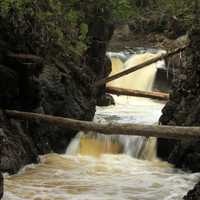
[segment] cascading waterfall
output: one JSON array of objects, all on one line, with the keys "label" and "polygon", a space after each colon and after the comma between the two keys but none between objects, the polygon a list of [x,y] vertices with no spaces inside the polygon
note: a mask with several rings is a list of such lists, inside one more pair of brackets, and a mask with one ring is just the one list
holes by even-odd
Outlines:
[{"label": "cascading waterfall", "polygon": [[[128,75],[107,84],[110,86],[114,86],[129,89],[143,90],[150,91],[152,90],[153,85],[157,69],[156,64],[152,64],[131,74]],[[144,54],[133,55],[124,63],[118,58],[112,58],[112,74],[114,74],[118,72],[126,69],[133,66],[141,63],[157,55],[157,54],[148,53],[144,53]]]},{"label": "cascading waterfall", "polygon": [[[138,158],[149,160],[156,160],[156,139],[137,136],[114,136],[116,135],[109,136],[91,132],[89,133],[84,133],[80,132],[70,145],[67,150],[67,154],[75,154],[88,155],[99,156],[102,154],[127,154],[133,157]],[[163,65],[163,61],[150,65],[133,73],[112,82],[108,83],[109,86],[113,86],[122,88],[142,90],[145,91],[151,91],[153,87],[154,82],[157,69],[157,66]],[[134,66],[154,57],[163,52],[159,51],[155,53],[146,52],[138,54],[132,55],[127,56],[122,53],[116,54],[111,53],[107,54],[111,57],[112,63],[112,75],[117,73],[130,67]],[[120,101],[125,105],[131,102],[133,98],[127,97],[122,97],[118,98],[115,98],[117,105]],[[100,123],[105,123],[102,121],[114,122],[114,119],[105,120],[95,117],[94,121]],[[98,110],[102,108],[97,108],[97,117],[98,115]],[[118,107],[116,105],[115,109]],[[115,110],[112,111],[115,112]]]},{"label": "cascading waterfall", "polygon": [[[5,185],[5,194],[3,200],[103,200],[113,200],[117,199],[122,200],[179,200],[185,195],[187,191],[193,188],[195,183],[199,180],[200,174],[195,174],[185,173],[179,170],[174,170],[170,164],[157,160],[155,152],[156,141],[155,138],[149,138],[133,136],[109,136],[91,132],[87,133],[80,132],[68,147],[66,154],[60,155],[53,153],[39,157],[41,161],[38,165],[31,165],[24,168],[17,174],[13,176],[4,175]],[[98,107],[94,121],[101,123],[109,122],[152,124],[157,122],[164,104],[161,102],[143,98],[131,97],[119,97],[115,96],[116,105],[107,107]],[[135,75],[130,75],[112,83],[117,86],[138,89],[151,90],[155,78],[156,66],[148,66],[145,70],[138,71]],[[113,66],[113,73],[120,71],[154,55],[145,52],[138,55],[122,54],[116,54],[112,56]],[[161,62],[157,63],[158,67],[164,64]]]},{"label": "cascading waterfall", "polygon": [[103,154],[121,154],[123,153],[131,156],[137,158],[139,158],[147,160],[155,160],[156,158],[156,139],[151,137],[152,138],[148,138],[136,136],[110,136],[94,133],[93,132],[87,133],[80,132],[73,140],[67,149],[66,154],[71,155],[81,154],[82,155],[90,155],[99,157]]}]

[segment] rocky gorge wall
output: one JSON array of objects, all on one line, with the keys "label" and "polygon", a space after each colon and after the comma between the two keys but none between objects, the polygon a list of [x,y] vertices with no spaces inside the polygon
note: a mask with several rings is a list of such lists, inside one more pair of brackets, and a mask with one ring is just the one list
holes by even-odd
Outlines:
[{"label": "rocky gorge wall", "polygon": [[[12,41],[12,27],[6,25],[0,16],[0,26],[1,30],[0,37],[0,130],[0,171],[12,174],[16,173],[19,169],[25,165],[38,162],[38,155],[45,154],[51,152],[64,153],[68,144],[78,131],[65,129],[57,127],[53,127],[39,121],[32,122],[18,121],[7,117],[4,112],[4,109],[10,109],[42,113],[84,120],[92,121],[94,114],[97,101],[97,96],[100,95],[99,89],[94,87],[94,81],[108,75],[107,70],[109,64],[105,55],[108,42],[112,34],[113,28],[104,18],[108,18],[109,12],[105,9],[104,11],[94,10],[93,15],[88,16],[88,43],[90,44],[85,52],[81,57],[80,61],[75,62],[67,55],[62,54],[61,56],[54,56],[46,51],[46,56],[42,49],[38,48],[36,52],[30,51],[29,45],[31,40],[33,42],[38,42],[32,35],[26,32],[26,37],[21,37],[24,35],[17,34],[24,40],[29,40],[21,44],[21,39]],[[2,196],[3,184],[2,174],[0,180],[0,197]],[[60,54],[61,49],[57,48],[57,53]],[[9,27],[9,35],[7,31]],[[56,46],[54,50],[56,53]]]},{"label": "rocky gorge wall", "polygon": [[[181,68],[178,72],[173,82],[173,90],[170,95],[170,99],[162,111],[163,113],[160,119],[160,123],[166,125],[191,126],[199,126],[200,124],[199,118],[200,108],[200,55],[200,31],[199,24],[196,24],[192,29],[189,34],[190,43],[185,53],[183,64]],[[183,141],[172,140],[158,139],[158,156],[163,159],[168,161],[176,166],[176,167],[195,172],[200,172],[200,140],[181,140]],[[184,199],[199,199],[199,186],[198,183],[193,191],[189,192],[188,196]]]},{"label": "rocky gorge wall", "polygon": [[[200,60],[200,31],[198,21],[188,33],[186,32],[191,28],[184,26],[181,22],[174,20],[174,26],[170,26],[173,21],[169,21],[169,26],[165,23],[160,24],[155,21],[151,27],[151,20],[148,27],[148,21],[144,23],[140,22],[143,26],[141,31],[138,25],[140,23],[135,23],[135,26],[131,28],[132,24],[127,24],[118,26],[111,41],[110,48],[111,50],[116,49],[120,51],[124,50],[124,47],[130,48],[139,47],[145,47],[147,48],[152,47],[172,50],[187,45],[189,45],[185,53],[180,55],[176,55],[169,59],[167,62],[169,73],[173,73],[173,79],[170,97],[170,99],[167,103],[162,112],[163,113],[160,119],[160,124],[167,125],[192,126],[199,126],[200,122],[199,120],[200,104],[200,70],[199,66]],[[158,139],[158,146],[157,153],[160,158],[174,164],[175,167],[194,172],[200,172],[200,140],[184,140],[180,141],[174,140]],[[198,183],[194,189],[189,192],[185,199],[199,200],[200,188]],[[180,26],[187,29],[179,29]]]},{"label": "rocky gorge wall", "polygon": [[[200,121],[198,116],[200,109],[199,111],[200,79],[199,72],[200,55],[200,51],[199,47],[200,41],[199,36],[200,32],[200,28],[194,27],[189,34],[190,44],[186,51],[185,60],[182,67],[173,82],[173,90],[170,96],[170,100],[166,105],[163,110],[163,114],[160,119],[161,124],[169,125],[188,126],[199,126]],[[177,147],[173,151],[165,152],[163,156],[166,158],[178,167],[189,169],[196,171],[200,170],[197,160],[198,160],[198,151],[199,153],[198,145],[199,141],[178,141],[173,144]],[[181,149],[183,150],[181,153]],[[158,153],[162,151],[158,151]],[[162,140],[159,141],[162,142]]]}]

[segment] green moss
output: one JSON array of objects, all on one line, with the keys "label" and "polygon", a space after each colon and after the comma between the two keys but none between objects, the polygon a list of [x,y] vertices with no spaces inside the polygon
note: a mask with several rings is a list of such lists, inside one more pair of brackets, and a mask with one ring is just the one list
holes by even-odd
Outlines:
[{"label": "green moss", "polygon": [[[192,12],[193,6],[190,0],[139,0],[141,1],[133,0],[83,0],[0,0],[0,23],[1,31],[0,38],[2,38],[8,42],[14,51],[19,52],[27,52],[45,56],[49,56],[53,55],[54,57],[67,56],[79,62],[81,57],[87,49],[91,38],[88,38],[88,26],[92,23],[108,23],[128,21],[131,19],[141,18],[144,16],[159,16],[165,14],[172,16],[174,15],[180,18],[189,26],[192,24],[193,13]],[[105,9],[110,14],[106,15]]]},{"label": "green moss", "polygon": [[[87,0],[84,1],[78,0],[8,0],[0,0],[0,25],[2,33],[1,38],[5,39],[12,46],[12,50],[19,52],[27,52],[37,54],[44,56],[49,56],[53,55],[54,57],[65,56],[70,57],[78,62],[90,43],[87,38],[88,28],[88,22],[99,16],[94,16],[96,9],[102,10],[109,9],[112,17],[108,20],[107,16],[102,20],[109,21],[109,20],[113,21],[122,17],[126,19],[129,15],[127,10],[130,8],[127,0],[119,0],[115,1],[109,0],[105,1]],[[102,15],[98,17],[103,17]]]}]

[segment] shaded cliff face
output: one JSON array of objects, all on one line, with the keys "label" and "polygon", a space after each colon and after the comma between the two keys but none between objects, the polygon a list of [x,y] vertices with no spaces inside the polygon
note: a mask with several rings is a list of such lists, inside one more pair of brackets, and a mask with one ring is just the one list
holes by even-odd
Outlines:
[{"label": "shaded cliff face", "polygon": [[[200,122],[199,114],[200,114],[200,64],[200,30],[199,26],[195,26],[191,31],[189,35],[190,43],[189,47],[186,52],[186,59],[183,66],[180,70],[173,84],[173,91],[170,97],[170,101],[166,105],[163,110],[163,114],[160,119],[160,123],[168,125],[193,126],[199,126]],[[178,167],[192,170],[193,171],[200,171],[200,149],[199,147],[200,141],[197,140],[193,141],[176,141],[159,139],[158,144],[158,155],[168,161],[174,164]]]},{"label": "shaded cliff face", "polygon": [[[189,35],[190,43],[189,47],[185,53],[184,60],[182,68],[177,71],[176,77],[173,84],[173,91],[170,96],[170,99],[162,111],[163,113],[160,119],[160,122],[165,125],[193,126],[200,126],[200,120],[199,116],[200,112],[200,28],[199,24],[195,24],[197,25],[190,31]],[[173,163],[176,167],[195,172],[200,172],[200,140],[184,140],[180,141],[174,140],[158,139],[158,156],[163,159]],[[193,190],[189,191],[187,195],[183,198],[186,200],[192,199],[193,200],[199,200],[200,191],[199,182]]]},{"label": "shaded cliff face", "polygon": [[[26,32],[28,40],[21,45],[17,38],[13,43],[11,32],[12,34],[12,24],[9,24],[9,34],[6,34],[7,28],[0,17],[0,25],[3,30],[0,35],[0,107],[4,109],[12,109],[37,112],[84,120],[92,120],[95,112],[96,100],[98,89],[94,88],[94,82],[98,79],[106,75],[106,59],[105,55],[107,44],[112,34],[112,26],[106,23],[105,17],[109,17],[109,12],[105,10],[106,13],[95,10],[92,16],[88,17],[88,47],[84,54],[74,62],[74,59],[62,52],[63,49],[57,48],[58,55],[39,47],[34,52],[28,48],[29,40],[34,44],[38,43],[32,35]],[[8,117],[0,110],[0,150],[1,154],[0,161],[0,170],[3,172],[15,173],[24,165],[38,162],[38,155],[48,153],[52,151],[60,153],[64,153],[66,148],[72,137],[74,137],[77,131],[67,130],[62,128],[54,127],[38,122],[22,122],[6,118]],[[46,51],[46,55],[41,60],[37,58],[24,58],[24,54],[44,55]],[[56,47],[54,46],[53,52],[56,52]],[[18,36],[22,37],[19,30]],[[19,56],[22,52],[23,56]]]}]

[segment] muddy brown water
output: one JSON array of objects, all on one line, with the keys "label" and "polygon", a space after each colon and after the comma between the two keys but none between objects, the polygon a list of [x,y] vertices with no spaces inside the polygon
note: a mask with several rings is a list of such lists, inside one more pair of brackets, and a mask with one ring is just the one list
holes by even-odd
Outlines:
[{"label": "muddy brown water", "polygon": [[[180,200],[199,180],[200,174],[187,173],[174,168],[168,163],[160,161],[156,156],[156,139],[133,136],[107,136],[96,133],[89,133],[85,134],[80,132],[73,140],[66,151],[65,155],[51,154],[40,157],[41,163],[37,165],[30,165],[21,170],[18,174],[12,176],[4,175],[5,179],[5,194],[3,200]],[[165,102],[154,101],[149,99],[129,97],[115,97],[116,105],[103,108],[97,108],[95,120],[101,123],[106,121],[113,122],[151,124],[157,123]],[[134,80],[130,74],[127,80],[123,79],[112,84],[122,87],[130,87],[136,89],[142,89],[151,90],[156,73],[155,66],[151,66],[146,70],[140,71],[138,75],[134,75]],[[125,66],[117,57],[113,61],[113,73],[119,71],[123,68],[133,64],[136,60],[128,60]],[[153,56],[147,54],[139,58],[140,61]]]}]

